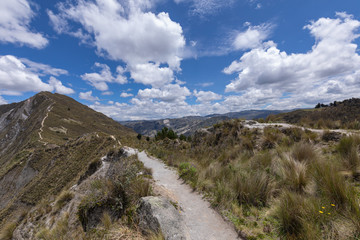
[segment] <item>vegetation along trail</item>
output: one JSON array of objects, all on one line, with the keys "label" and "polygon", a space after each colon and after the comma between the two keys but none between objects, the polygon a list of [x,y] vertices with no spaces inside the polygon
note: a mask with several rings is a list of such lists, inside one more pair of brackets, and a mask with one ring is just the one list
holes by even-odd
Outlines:
[{"label": "vegetation along trail", "polygon": [[147,168],[151,168],[153,172],[153,177],[157,185],[165,189],[174,201],[176,201],[181,210],[181,215],[183,216],[190,239],[195,240],[216,240],[220,239],[225,240],[240,239],[232,226],[224,221],[222,217],[214,210],[210,207],[210,203],[202,199],[201,195],[195,192],[187,185],[180,180],[176,172],[166,167],[160,160],[150,157],[149,158],[145,152],[140,152],[138,155],[139,160],[142,161]]}]

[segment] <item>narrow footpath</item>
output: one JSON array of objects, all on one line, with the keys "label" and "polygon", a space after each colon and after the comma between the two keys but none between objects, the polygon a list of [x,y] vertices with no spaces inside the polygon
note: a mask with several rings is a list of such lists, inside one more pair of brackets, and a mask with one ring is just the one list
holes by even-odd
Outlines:
[{"label": "narrow footpath", "polygon": [[150,157],[144,152],[140,152],[138,155],[139,160],[142,161],[147,168],[151,168],[153,172],[153,177],[157,185],[166,190],[173,200],[177,201],[181,211],[189,236],[191,240],[229,240],[240,239],[233,226],[224,221],[224,219],[214,210],[210,207],[210,203],[202,199],[201,195],[195,192],[179,178],[176,172],[168,167],[158,159]]}]

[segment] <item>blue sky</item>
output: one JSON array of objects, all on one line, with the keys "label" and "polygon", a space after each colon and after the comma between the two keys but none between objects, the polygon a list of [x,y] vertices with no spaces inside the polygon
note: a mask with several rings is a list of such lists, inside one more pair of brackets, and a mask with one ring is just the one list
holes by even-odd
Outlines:
[{"label": "blue sky", "polygon": [[231,0],[227,1],[213,0],[67,0],[61,1],[37,0],[0,1],[0,105],[23,100],[40,91],[49,91],[65,94],[117,120],[155,119],[180,117],[190,115],[203,115],[251,109],[289,109],[313,106],[318,102],[328,102],[360,96],[360,58],[359,54],[360,4],[357,0],[319,0],[315,1],[301,0]]}]

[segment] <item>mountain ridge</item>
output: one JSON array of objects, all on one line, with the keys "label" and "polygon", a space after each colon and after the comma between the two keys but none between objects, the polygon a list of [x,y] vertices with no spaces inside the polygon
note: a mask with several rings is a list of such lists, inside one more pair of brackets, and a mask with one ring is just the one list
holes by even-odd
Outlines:
[{"label": "mountain ridge", "polygon": [[24,101],[0,106],[0,219],[0,223],[9,218],[18,216],[22,210],[26,211],[46,196],[57,195],[67,184],[75,184],[91,162],[99,159],[112,148],[121,146],[122,142],[129,142],[137,136],[134,131],[122,125],[101,113],[97,112],[67,96],[45,92],[41,92]]},{"label": "mountain ridge", "polygon": [[146,120],[124,121],[120,121],[120,123],[127,127],[131,128],[138,133],[152,137],[156,135],[157,131],[160,131],[163,127],[167,127],[173,129],[178,135],[183,134],[187,136],[194,134],[198,130],[202,128],[211,126],[222,121],[226,120],[242,118],[249,120],[261,118],[265,118],[272,114],[277,114],[287,112],[293,110],[244,110],[246,111],[235,112],[231,112],[223,114],[213,114],[205,116],[187,116],[180,118],[176,118],[172,119],[168,118],[156,120]]}]

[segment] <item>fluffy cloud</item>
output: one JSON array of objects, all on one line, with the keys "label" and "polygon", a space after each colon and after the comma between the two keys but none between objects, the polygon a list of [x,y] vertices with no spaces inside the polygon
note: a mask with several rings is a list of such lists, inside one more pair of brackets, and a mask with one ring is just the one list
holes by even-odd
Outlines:
[{"label": "fluffy cloud", "polygon": [[150,63],[146,63],[144,64],[137,64],[134,66],[130,68],[131,76],[131,78],[135,80],[135,82],[140,83],[147,85],[151,85],[154,87],[160,87],[173,81],[174,77],[173,72],[170,68],[166,67],[159,67],[159,64]]},{"label": "fluffy cloud", "polygon": [[[153,1],[133,0],[124,1],[120,2],[115,0],[103,0],[89,1],[77,0],[75,4],[58,4],[58,15],[48,10],[48,14],[55,30],[59,33],[65,33],[80,37],[83,41],[87,41],[96,46],[98,53],[106,56],[114,60],[122,60],[127,64],[129,70],[136,81],[140,82],[139,75],[144,75],[144,71],[149,70],[149,74],[154,74],[154,67],[158,68],[157,72],[163,77],[168,77],[167,82],[172,82],[172,71],[179,71],[182,51],[185,45],[185,41],[181,26],[177,23],[172,21],[167,13],[162,12],[158,14],[150,12],[146,12],[152,5]],[[72,29],[73,24],[69,24],[70,21],[78,23],[83,27],[79,29]],[[152,85],[152,81],[159,81],[156,79],[148,79],[147,83]],[[160,67],[160,64],[166,64],[168,68]]]},{"label": "fluffy cloud", "polygon": [[100,69],[100,73],[86,73],[82,75],[81,76],[82,79],[89,82],[89,83],[97,89],[101,91],[106,91],[109,89],[107,83],[111,83],[115,82],[120,84],[124,84],[127,83],[127,78],[123,75],[124,71],[124,69],[120,66],[117,67],[117,75],[115,76],[112,74],[109,66],[105,64],[95,63],[95,66]]},{"label": "fluffy cloud", "polygon": [[135,96],[133,94],[124,92],[122,93],[121,93],[120,97],[125,98]]},{"label": "fluffy cloud", "polygon": [[[292,105],[297,102],[304,104],[312,104],[318,101],[330,101],[342,99],[352,96],[360,96],[360,57],[357,51],[357,46],[353,41],[359,37],[358,30],[360,26],[360,22],[351,16],[344,13],[338,13],[336,18],[321,18],[308,24],[303,28],[308,29],[316,41],[310,52],[299,54],[289,54],[278,49],[275,43],[270,41],[246,53],[238,60],[233,62],[231,65],[224,69],[225,73],[230,74],[237,73],[238,77],[225,87],[227,92],[238,92],[242,95],[228,98],[225,102],[230,103],[236,99],[240,99],[246,102],[251,101],[254,106],[258,102],[268,103],[280,101],[285,102],[282,98],[285,93],[290,96],[287,101]],[[253,93],[257,89],[256,95],[249,94]],[[265,99],[270,96],[272,99]]]},{"label": "fluffy cloud", "polygon": [[87,91],[89,92],[80,92],[79,94],[79,98],[84,100],[91,101],[99,101],[99,98],[92,95],[92,91]]},{"label": "fluffy cloud", "polygon": [[32,10],[28,1],[26,0],[12,0],[8,1],[2,0],[4,1],[0,1],[0,41],[2,42],[17,43],[23,45],[27,45],[31,47],[37,48],[41,48],[45,47],[48,43],[48,41],[42,34],[34,32],[29,29],[30,22],[35,14]]},{"label": "fluffy cloud", "polygon": [[131,104],[121,103],[115,103],[115,105],[91,105],[90,107],[97,111],[99,111],[117,120],[139,120],[150,119],[171,118],[175,118],[192,115],[204,115],[211,114],[215,112],[220,113],[225,113],[226,109],[222,105],[218,103],[214,104],[208,104],[190,105],[185,102],[173,102],[157,101],[150,99],[146,99],[132,98]]},{"label": "fluffy cloud", "polygon": [[52,76],[51,76],[49,81],[49,85],[54,89],[51,91],[55,91],[56,93],[65,94],[71,94],[75,93],[73,89],[69,88],[64,86],[61,81]]},{"label": "fluffy cloud", "polygon": [[[49,84],[42,81],[39,74],[32,68],[27,67],[22,61],[14,56],[10,55],[0,56],[0,92],[7,95],[19,95],[23,92],[34,91],[32,92],[43,91],[55,91],[64,93],[69,94],[73,92],[73,90],[69,88],[64,87],[60,81],[54,78],[50,78]],[[50,66],[46,65],[49,71],[52,71]]]},{"label": "fluffy cloud", "polygon": [[200,91],[194,90],[194,96],[196,96],[198,102],[211,102],[213,101],[222,99],[222,96],[213,92],[209,91]]},{"label": "fluffy cloud", "polygon": [[178,84],[171,84],[165,86],[161,88],[155,88],[140,90],[138,92],[137,97],[142,100],[151,99],[155,99],[160,100],[166,102],[175,102],[179,103],[185,101],[187,96],[190,96],[191,94],[188,88],[179,86]]},{"label": "fluffy cloud", "polygon": [[271,24],[261,24],[263,25],[255,26],[249,26],[247,30],[243,32],[237,33],[236,37],[233,43],[233,47],[237,50],[244,50],[259,47],[261,46],[263,41],[267,39],[273,27]]}]

